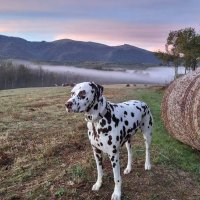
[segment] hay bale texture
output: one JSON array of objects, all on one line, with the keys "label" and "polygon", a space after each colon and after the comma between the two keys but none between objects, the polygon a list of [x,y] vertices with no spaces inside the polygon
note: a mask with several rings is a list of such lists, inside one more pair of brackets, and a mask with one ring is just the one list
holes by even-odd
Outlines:
[{"label": "hay bale texture", "polygon": [[197,69],[196,71],[183,76],[171,83],[165,92],[161,107],[161,115],[165,126],[168,131],[173,137],[186,144],[200,151],[200,69]]}]

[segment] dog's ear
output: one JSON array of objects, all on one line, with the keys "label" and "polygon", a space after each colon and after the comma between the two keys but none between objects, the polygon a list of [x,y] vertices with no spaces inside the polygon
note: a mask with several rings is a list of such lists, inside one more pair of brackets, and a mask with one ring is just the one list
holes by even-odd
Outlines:
[{"label": "dog's ear", "polygon": [[100,85],[93,82],[91,82],[92,89],[93,88],[94,88],[97,99],[98,101],[100,97],[101,96],[103,95],[103,90],[104,90],[103,86]]},{"label": "dog's ear", "polygon": [[98,89],[99,95],[100,96],[104,95],[103,94],[103,90],[104,90],[103,86],[102,86],[98,84],[96,84]]}]

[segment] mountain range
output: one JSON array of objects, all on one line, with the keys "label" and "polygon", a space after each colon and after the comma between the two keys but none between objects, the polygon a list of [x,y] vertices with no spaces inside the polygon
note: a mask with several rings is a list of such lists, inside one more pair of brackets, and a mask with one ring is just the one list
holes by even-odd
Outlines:
[{"label": "mountain range", "polygon": [[37,42],[28,41],[24,39],[16,37],[11,37],[0,35],[0,59],[19,59],[35,61],[40,61],[49,62],[47,61],[64,63],[71,62],[103,62],[110,63],[133,64],[159,64],[160,62],[158,58],[156,58],[153,52],[133,46],[126,44],[118,46],[110,46],[98,43],[92,42],[75,41],[68,39],[57,40],[50,42],[43,41]]}]

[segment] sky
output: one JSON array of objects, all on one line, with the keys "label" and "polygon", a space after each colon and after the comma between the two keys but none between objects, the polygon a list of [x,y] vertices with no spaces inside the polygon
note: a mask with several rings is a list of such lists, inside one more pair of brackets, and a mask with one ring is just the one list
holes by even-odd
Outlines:
[{"label": "sky", "polygon": [[152,51],[164,50],[167,37],[170,31],[191,27],[195,28],[196,32],[200,34],[200,0],[0,0],[0,34],[10,36],[20,37],[30,41],[52,41],[60,39],[69,39],[83,41],[91,41],[105,44],[113,46],[119,45],[128,44]]}]

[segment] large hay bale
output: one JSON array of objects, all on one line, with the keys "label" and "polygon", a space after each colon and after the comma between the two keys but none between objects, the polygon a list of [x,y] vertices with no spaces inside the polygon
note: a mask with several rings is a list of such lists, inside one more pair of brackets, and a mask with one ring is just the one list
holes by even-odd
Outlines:
[{"label": "large hay bale", "polygon": [[200,150],[200,69],[181,77],[170,84],[168,88],[166,89],[161,107],[161,115],[164,122],[166,128],[171,135],[180,141],[186,144],[191,146],[196,149]]}]

